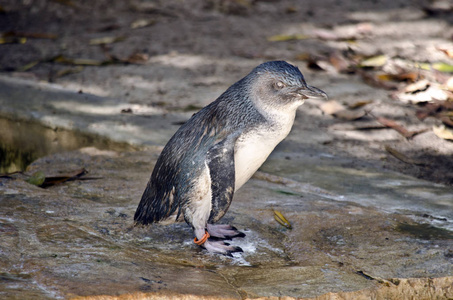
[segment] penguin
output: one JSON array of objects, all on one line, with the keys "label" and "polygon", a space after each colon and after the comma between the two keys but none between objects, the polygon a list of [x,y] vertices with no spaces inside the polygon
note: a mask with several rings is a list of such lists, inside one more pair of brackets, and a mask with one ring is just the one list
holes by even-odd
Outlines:
[{"label": "penguin", "polygon": [[271,61],[260,64],[246,76],[231,86],[214,101],[196,113],[183,125],[177,131],[165,146],[156,163],[134,216],[135,224],[168,223],[185,221],[194,231],[194,242],[209,252],[232,256],[233,252],[242,252],[241,248],[230,245],[223,240],[246,236],[231,225],[216,224],[226,213],[232,201],[234,193],[245,184],[264,162],[273,150],[289,133],[293,125],[297,109],[307,99],[327,99],[326,93],[315,87],[307,85],[302,74],[298,68],[284,61]]}]

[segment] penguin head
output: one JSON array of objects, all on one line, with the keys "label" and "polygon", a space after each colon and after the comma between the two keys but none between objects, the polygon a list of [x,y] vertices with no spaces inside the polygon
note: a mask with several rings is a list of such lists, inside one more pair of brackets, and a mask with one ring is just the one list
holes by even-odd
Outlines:
[{"label": "penguin head", "polygon": [[286,107],[296,108],[302,104],[308,99],[327,99],[327,94],[318,88],[307,85],[303,76],[298,68],[284,61],[270,61],[257,66],[249,75],[252,79],[252,98],[256,105],[271,107],[279,109]]}]

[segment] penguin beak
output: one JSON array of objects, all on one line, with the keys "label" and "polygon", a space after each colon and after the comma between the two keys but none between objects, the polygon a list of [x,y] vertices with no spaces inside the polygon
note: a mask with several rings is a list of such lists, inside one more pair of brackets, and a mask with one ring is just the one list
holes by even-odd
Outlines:
[{"label": "penguin beak", "polygon": [[299,94],[305,98],[308,99],[327,100],[328,100],[328,95],[323,91],[315,87],[306,85],[307,86],[298,89],[297,92]]}]

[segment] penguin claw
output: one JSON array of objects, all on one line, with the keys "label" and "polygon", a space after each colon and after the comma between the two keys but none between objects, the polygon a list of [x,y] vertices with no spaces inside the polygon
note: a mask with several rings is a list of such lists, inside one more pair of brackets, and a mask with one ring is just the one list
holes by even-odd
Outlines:
[{"label": "penguin claw", "polygon": [[216,224],[218,225],[211,224],[207,224],[207,230],[211,236],[216,238],[223,239],[227,239],[229,240],[236,237],[245,237],[246,235],[242,232],[238,231],[235,227],[225,224]]}]

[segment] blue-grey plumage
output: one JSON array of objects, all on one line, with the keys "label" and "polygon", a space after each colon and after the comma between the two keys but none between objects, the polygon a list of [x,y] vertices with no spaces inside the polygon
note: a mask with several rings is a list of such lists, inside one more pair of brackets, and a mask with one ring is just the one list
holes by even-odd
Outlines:
[{"label": "blue-grey plumage", "polygon": [[[321,90],[307,85],[299,69],[283,61],[273,61],[259,65],[248,75],[231,86],[216,100],[196,113],[177,131],[164,148],[157,161],[134,217],[136,224],[147,224],[157,222],[179,221],[183,219],[193,227],[198,242],[206,237],[205,230],[212,236],[223,238],[245,236],[230,225],[212,225],[226,213],[232,200],[234,192],[242,186],[262,164],[278,143],[288,135],[293,124],[297,108],[307,99],[314,98],[326,99],[327,95]],[[209,251],[229,255],[233,252],[242,250],[219,241],[208,239],[201,245]]]}]

